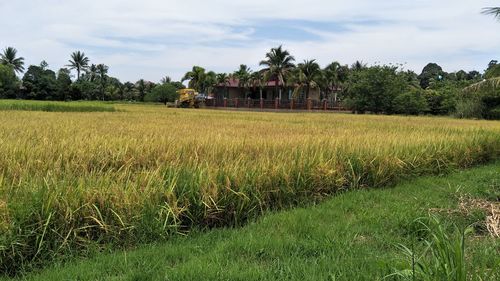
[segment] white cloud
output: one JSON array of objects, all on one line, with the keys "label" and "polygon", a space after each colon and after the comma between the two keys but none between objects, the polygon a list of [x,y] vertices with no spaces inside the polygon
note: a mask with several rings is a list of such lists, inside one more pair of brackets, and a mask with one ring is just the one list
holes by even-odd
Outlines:
[{"label": "white cloud", "polygon": [[[192,0],[174,1],[148,0],[137,1],[61,0],[22,0],[12,1],[0,0],[2,15],[0,19],[0,47],[15,46],[28,64],[37,64],[42,60],[47,60],[53,69],[66,65],[70,53],[77,49],[84,50],[94,63],[104,63],[110,65],[110,73],[124,80],[135,80],[142,78],[156,81],[167,74],[178,80],[193,65],[200,65],[218,72],[235,70],[240,63],[246,63],[256,70],[267,49],[283,43],[298,60],[316,58],[324,65],[333,60],[349,63],[359,59],[369,63],[407,63],[406,67],[418,71],[428,62],[435,61],[451,72],[462,68],[483,70],[490,59],[498,58],[500,46],[499,23],[489,17],[480,14],[481,8],[487,6],[498,6],[498,1],[467,0],[457,1],[448,0],[436,1],[431,0],[403,1],[390,0],[378,1],[367,0],[347,1],[334,0],[242,1],[215,0],[211,1],[196,1]],[[304,26],[304,30],[319,36],[319,40],[305,40],[299,37],[283,40],[277,38],[257,39],[255,25],[268,25],[281,20],[337,23],[350,30],[346,32],[329,30],[318,25]]]}]

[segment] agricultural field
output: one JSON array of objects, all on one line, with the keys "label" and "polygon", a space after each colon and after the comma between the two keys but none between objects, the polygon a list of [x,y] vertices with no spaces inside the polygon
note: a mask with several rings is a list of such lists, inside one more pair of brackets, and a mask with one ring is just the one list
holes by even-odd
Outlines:
[{"label": "agricultural field", "polygon": [[0,110],[0,273],[11,275],[45,265],[52,260],[105,249],[122,248],[165,239],[197,229],[241,225],[269,211],[317,202],[330,195],[346,190],[375,188],[392,185],[405,179],[421,175],[440,174],[498,159],[500,155],[500,122],[465,120],[436,117],[413,117],[312,113],[264,113],[231,111],[170,109],[162,106],[114,104],[109,112],[59,112],[68,110],[42,111]]}]

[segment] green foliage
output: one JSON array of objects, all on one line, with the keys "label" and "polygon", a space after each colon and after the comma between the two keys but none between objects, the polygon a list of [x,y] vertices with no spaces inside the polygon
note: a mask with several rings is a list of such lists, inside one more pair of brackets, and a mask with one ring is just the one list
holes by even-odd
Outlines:
[{"label": "green foliage", "polygon": [[401,94],[396,97],[393,102],[394,104],[394,112],[398,114],[414,115],[418,115],[427,112],[429,109],[426,99],[424,95],[424,91],[418,88],[412,88],[412,89]]},{"label": "green foliage", "polygon": [[[252,82],[252,71],[247,65],[241,64],[238,70],[235,71],[232,75],[232,77],[238,80],[238,85],[241,89],[243,94],[246,98],[248,94],[247,89],[251,86]],[[216,76],[216,83],[218,83],[218,80]],[[222,77],[218,77],[219,79]]]},{"label": "green foliage", "polygon": [[15,48],[11,47],[7,47],[7,49],[6,47],[1,55],[0,53],[0,64],[5,65],[12,67],[14,71],[19,73],[23,71],[24,71],[24,58],[22,57],[17,57],[17,51]]},{"label": "green foliage", "polygon": [[[207,83],[207,74],[204,68],[199,66],[193,66],[192,70],[186,73],[182,79],[182,83],[184,81],[189,80],[188,87],[194,89],[197,91],[201,93],[205,92],[209,83]],[[215,74],[214,72],[214,76],[216,76]]]},{"label": "green foliage", "polygon": [[18,80],[12,67],[5,65],[0,64],[0,98],[15,98],[18,88]]},{"label": "green foliage", "polygon": [[347,97],[346,103],[348,107],[354,111],[362,113],[369,111],[375,113],[384,113],[391,114],[395,112],[394,107],[394,99],[400,94],[406,91],[408,87],[405,75],[397,71],[398,67],[388,66],[371,66],[352,72],[349,78],[349,86],[346,93]]},{"label": "green foliage", "polygon": [[500,64],[494,64],[496,65],[491,65],[486,71],[484,76],[485,76],[486,80],[487,79],[498,77],[500,76]]},{"label": "green foliage", "polygon": [[46,69],[46,66],[42,65],[38,66],[30,65],[27,71],[24,75],[22,80],[24,89],[23,92],[24,92],[23,97],[27,99],[46,100],[57,100],[57,81],[55,72],[49,69]]},{"label": "green foliage", "polygon": [[263,71],[267,81],[271,80],[276,81],[275,89],[277,93],[278,89],[286,84],[286,78],[293,69],[295,67],[294,63],[295,59],[288,51],[283,49],[281,45],[279,47],[273,48],[266,54],[265,59],[258,64],[264,67]]},{"label": "green foliage", "polygon": [[463,118],[476,117],[474,118],[496,119],[500,119],[500,115],[498,114],[500,106],[500,77],[494,77],[472,85],[464,89],[460,94],[457,106],[457,116]]},{"label": "green foliage", "polygon": [[426,89],[432,81],[438,80],[442,79],[445,73],[444,72],[442,68],[438,64],[434,63],[428,63],[423,69],[421,73],[418,77],[420,81],[420,86],[424,89]]},{"label": "green foliage", "polygon": [[428,112],[434,115],[446,115],[450,114],[455,110],[456,104],[456,95],[459,90],[452,87],[447,87],[438,90],[428,89],[424,91],[424,96],[427,102],[428,106]]},{"label": "green foliage", "polygon": [[75,69],[77,72],[77,80],[80,80],[80,76],[81,72],[82,71],[86,70],[88,67],[89,61],[88,57],[86,57],[85,53],[80,51],[76,51],[71,54],[71,58],[69,61],[69,65],[67,66],[71,68],[69,69]]},{"label": "green foliage", "polygon": [[95,82],[88,81],[83,79],[80,79],[72,84],[71,87],[71,100],[98,100],[101,94],[100,85]]},{"label": "green foliage", "polygon": [[450,235],[444,225],[435,215],[429,218],[417,220],[415,223],[419,225],[418,236],[424,235],[430,238],[424,240],[425,247],[422,253],[416,253],[413,246],[409,247],[404,245],[400,245],[400,249],[407,258],[409,262],[407,268],[398,271],[392,275],[401,280],[444,281],[468,281],[471,274],[468,275],[466,264],[465,242],[467,234],[473,232],[473,228],[469,227],[461,230],[455,225],[454,230]]},{"label": "green foliage", "polygon": [[177,89],[174,85],[170,83],[166,83],[166,84],[159,85],[155,87],[152,91],[145,96],[145,101],[150,102],[160,102],[166,104],[168,103],[166,102],[173,102],[177,99],[178,99]]},{"label": "green foliage", "polygon": [[468,97],[463,97],[457,101],[456,107],[455,116],[459,118],[470,118],[481,119],[483,116],[484,107],[480,100],[478,98]]},{"label": "green foliage", "polygon": [[63,68],[58,71],[57,76],[57,100],[62,100],[64,101],[69,99],[71,97],[69,97],[71,90],[71,85],[72,83],[69,70],[65,68]]},{"label": "green foliage", "polygon": [[155,86],[155,84],[151,82],[147,81],[143,80],[145,79],[141,79],[135,83],[134,88],[136,92],[136,96],[138,101],[144,101],[145,96],[150,93]]},{"label": "green foliage", "polygon": [[297,85],[301,88],[301,86],[304,86],[306,90],[305,98],[309,98],[309,93],[311,88],[317,87],[320,83],[323,77],[322,78],[323,73],[318,63],[314,60],[304,60],[304,62],[297,64],[297,71],[293,72],[295,77],[296,78],[291,80]]}]

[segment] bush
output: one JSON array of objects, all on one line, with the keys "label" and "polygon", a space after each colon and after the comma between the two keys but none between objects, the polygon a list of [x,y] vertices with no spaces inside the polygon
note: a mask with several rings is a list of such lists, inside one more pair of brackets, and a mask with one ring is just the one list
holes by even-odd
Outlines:
[{"label": "bush", "polygon": [[386,66],[373,66],[352,73],[349,79],[349,86],[347,89],[346,105],[350,109],[362,113],[367,111],[375,113],[385,113],[389,114],[394,113],[393,100],[408,87],[406,75],[402,72],[398,71],[398,67]]},{"label": "bush", "polygon": [[4,65],[0,65],[0,98],[14,98],[16,97],[16,93],[18,82],[18,80],[13,69],[11,67]]},{"label": "bush", "polygon": [[178,98],[177,89],[175,86],[169,83],[167,83],[155,87],[153,90],[144,97],[144,101],[151,102],[160,102],[165,104],[168,102],[173,102]]},{"label": "bush", "polygon": [[395,113],[401,114],[412,115],[418,115],[428,111],[429,107],[428,106],[427,101],[423,94],[423,91],[415,88],[398,96],[393,101],[394,105],[394,109]]},{"label": "bush", "polygon": [[483,112],[483,108],[482,104],[479,100],[475,99],[460,99],[457,103],[456,107],[455,116],[459,118],[478,118],[478,119],[482,118]]}]

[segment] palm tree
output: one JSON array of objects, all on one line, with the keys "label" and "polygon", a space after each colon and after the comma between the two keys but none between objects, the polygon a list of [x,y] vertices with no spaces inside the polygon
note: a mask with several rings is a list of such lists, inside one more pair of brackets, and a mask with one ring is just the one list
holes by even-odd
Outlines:
[{"label": "palm tree", "polygon": [[302,63],[298,64],[297,72],[298,76],[298,81],[306,87],[306,99],[309,98],[310,89],[318,86],[318,82],[321,78],[322,73],[319,64],[314,60],[306,60]]},{"label": "palm tree", "polygon": [[[347,80],[348,74],[348,66],[343,66],[339,63],[335,61],[324,68],[323,72],[326,92],[328,96],[334,89],[338,89]],[[335,92],[334,100],[336,103],[337,99],[337,95]]]},{"label": "palm tree", "polygon": [[218,73],[216,76],[217,85],[222,85],[224,89],[224,96],[227,96],[227,85],[229,84],[230,78],[226,73]]},{"label": "palm tree", "polygon": [[263,91],[265,84],[265,76],[264,76],[262,71],[258,71],[251,73],[250,78],[250,79],[252,87],[258,87],[259,89],[259,96],[261,100],[263,97]]},{"label": "palm tree", "polygon": [[85,53],[78,51],[76,51],[71,54],[71,58],[69,61],[70,65],[66,65],[72,69],[76,69],[77,73],[77,80],[80,80],[80,75],[81,71],[87,69],[89,61],[88,57],[85,56]]},{"label": "palm tree", "polygon": [[186,73],[182,79],[181,82],[183,82],[187,80],[189,80],[188,86],[198,91],[198,92],[202,92],[204,90],[204,86],[206,78],[206,76],[205,69],[201,67],[197,66],[193,66],[192,70]]},{"label": "palm tree", "polygon": [[87,70],[87,76],[89,77],[85,77],[91,82],[94,82],[97,78],[98,74],[98,70],[96,65],[95,64],[91,64],[89,68]]},{"label": "palm tree", "polygon": [[14,71],[19,73],[24,71],[24,58],[22,57],[17,57],[17,50],[12,47],[8,47],[4,49],[3,54],[0,54],[0,63],[4,65],[8,65],[12,67]]},{"label": "palm tree", "polygon": [[295,59],[287,50],[283,50],[281,45],[276,48],[272,48],[266,55],[266,59],[260,62],[260,66],[265,66],[264,71],[266,76],[269,80],[274,78],[275,84],[275,89],[277,93],[279,90],[279,97],[281,100],[281,86],[286,84],[286,77],[290,70],[294,68],[294,63]]},{"label": "palm tree", "polygon": [[204,79],[202,83],[202,92],[206,93],[207,95],[212,93],[214,88],[217,84],[217,80],[216,73],[212,71],[210,71],[206,73]]},{"label": "palm tree", "polygon": [[147,88],[146,81],[143,79],[139,79],[141,80],[137,81],[134,87],[137,90],[138,94],[139,101],[144,101],[144,98],[146,94]]},{"label": "palm tree", "polygon": [[243,93],[246,99],[247,95],[247,88],[250,86],[251,76],[252,71],[247,65],[241,64],[238,70],[233,73],[233,76],[238,79],[238,86],[242,89]]},{"label": "palm tree", "polygon": [[105,90],[107,79],[107,75],[109,68],[109,67],[103,64],[99,64],[96,66],[97,72],[98,76],[99,74],[99,79],[101,87],[101,94],[103,101],[105,98]]},{"label": "palm tree", "polygon": [[363,69],[367,67],[367,65],[361,61],[357,60],[353,65],[352,63],[351,69],[354,71],[358,71]]},{"label": "palm tree", "polygon": [[160,80],[161,85],[162,84],[168,84],[172,82],[172,81],[171,77],[167,76],[166,76],[164,77]]},{"label": "palm tree", "polygon": [[124,85],[124,94],[125,98],[130,100],[134,99],[135,86],[134,84],[130,82],[126,82]]},{"label": "palm tree", "polygon": [[488,15],[492,15],[499,20],[500,20],[500,7],[486,7],[488,8],[484,8],[482,13]]}]

